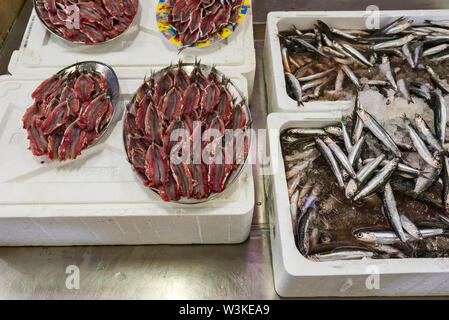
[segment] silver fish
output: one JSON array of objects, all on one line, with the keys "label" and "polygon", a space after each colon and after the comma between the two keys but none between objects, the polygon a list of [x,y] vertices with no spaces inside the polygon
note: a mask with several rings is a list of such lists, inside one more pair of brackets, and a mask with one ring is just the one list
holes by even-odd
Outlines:
[{"label": "silver fish", "polygon": [[449,26],[449,20],[425,20],[426,23],[442,27],[448,28]]},{"label": "silver fish", "polygon": [[[399,171],[407,174],[414,177],[418,177],[421,173],[421,171],[412,167],[406,165],[402,163],[399,163],[397,169],[397,171]],[[363,160],[364,165],[370,163],[376,159],[370,158]],[[387,161],[385,159],[383,162],[382,160],[382,165],[386,165],[387,163]]]},{"label": "silver fish", "polygon": [[287,87],[291,87],[290,88],[295,100],[298,102],[298,105],[302,104],[302,90],[301,86],[299,82],[296,78],[295,76],[288,72],[285,72]]},{"label": "silver fish", "polygon": [[290,66],[288,54],[288,50],[287,47],[282,47],[281,52],[282,56],[282,60],[284,68],[286,72],[290,73],[292,72]]},{"label": "silver fish", "polygon": [[[358,240],[364,242],[383,244],[394,244],[400,242],[399,238],[394,231],[386,230],[377,230],[375,231],[366,230],[357,232],[354,236]],[[440,228],[421,228],[420,231],[423,238],[427,238],[435,236],[444,234],[444,229]],[[407,241],[414,240],[407,233],[405,236]]]},{"label": "silver fish", "polygon": [[301,176],[300,175],[296,175],[298,176],[295,176],[289,180],[287,181],[288,193],[289,197],[291,197],[297,188],[299,184]]},{"label": "silver fish", "polygon": [[341,126],[345,148],[348,154],[349,154],[352,148],[351,140],[347,131],[345,124],[342,122],[341,121]]},{"label": "silver fish", "polygon": [[355,103],[355,105],[352,117],[353,121],[352,129],[351,134],[351,140],[352,144],[355,144],[360,138],[363,132],[364,125],[363,122],[357,114],[357,109],[360,105],[360,100],[359,102],[358,96],[356,96]]},{"label": "silver fish", "polygon": [[387,148],[393,152],[396,157],[401,158],[401,153],[396,144],[392,138],[386,130],[377,122],[373,116],[372,116],[359,105],[356,111],[358,115],[362,121],[365,127],[367,127]]},{"label": "silver fish", "polygon": [[339,169],[338,164],[330,148],[320,138],[316,137],[315,140],[318,148],[322,154],[323,156],[330,166],[332,171],[337,179],[338,185],[342,188],[344,188],[344,183],[343,178]]},{"label": "silver fish", "polygon": [[382,63],[379,66],[380,71],[385,75],[387,79],[390,83],[396,92],[398,89],[397,85],[395,79],[395,78],[391,69],[390,63],[389,59],[387,55],[383,55],[382,59]]},{"label": "silver fish", "polygon": [[449,210],[449,158],[447,155],[443,155],[442,159],[443,165],[442,171],[441,174],[443,182],[442,202],[445,210]]},{"label": "silver fish", "polygon": [[344,50],[348,53],[353,57],[365,65],[371,67],[373,67],[373,64],[366,59],[360,52],[348,44],[343,44],[342,46]]},{"label": "silver fish", "polygon": [[367,182],[366,186],[361,190],[357,194],[354,198],[355,201],[362,199],[373,194],[374,193],[386,184],[396,169],[399,160],[396,158],[387,163],[371,180]]},{"label": "silver fish", "polygon": [[331,47],[327,46],[323,46],[322,49],[322,51],[330,56],[332,56],[340,58],[346,58],[346,55],[342,53]]},{"label": "silver fish", "polygon": [[388,41],[382,42],[376,44],[372,47],[374,51],[375,50],[385,48],[397,47],[402,46],[407,43],[408,43],[416,38],[414,34],[410,34],[401,38]]},{"label": "silver fish", "polygon": [[424,57],[434,55],[449,48],[449,44],[444,43],[430,48],[423,51],[422,56]]},{"label": "silver fish", "polygon": [[297,78],[300,82],[304,82],[318,79],[322,78],[330,73],[331,73],[337,68],[332,68],[323,72],[313,74],[308,76]]},{"label": "silver fish", "polygon": [[376,86],[387,87],[391,85],[390,82],[385,81],[381,80],[370,80],[366,81],[366,84],[370,86]]},{"label": "silver fish", "polygon": [[413,237],[413,238],[422,240],[424,238],[423,237],[420,231],[416,226],[409,218],[404,215],[401,215],[400,218],[403,229],[410,235]]},{"label": "silver fish", "polygon": [[407,100],[408,103],[412,103],[413,101],[410,96],[410,94],[408,88],[404,79],[399,79],[397,82],[397,84],[399,91],[404,99]]},{"label": "silver fish", "polygon": [[371,251],[364,250],[360,250],[352,249],[354,250],[346,249],[337,250],[327,253],[317,253],[309,257],[311,260],[319,262],[331,261],[340,260],[350,260],[366,258],[372,258],[375,254]]},{"label": "silver fish", "polygon": [[302,85],[302,89],[305,91],[309,89],[314,88],[317,86],[321,85],[329,81],[329,79],[328,77],[324,77],[319,79],[318,79],[307,82]]},{"label": "silver fish", "polygon": [[347,185],[345,191],[345,196],[349,199],[350,199],[355,195],[358,190],[359,186],[360,185],[364,184],[369,177],[373,174],[378,166],[383,162],[385,158],[385,154],[382,154],[369,163],[363,166],[357,173],[357,177],[359,181],[359,184],[353,179],[350,180]]},{"label": "silver fish", "polygon": [[439,140],[435,137],[430,129],[421,115],[417,114],[415,114],[415,124],[421,134],[429,145],[436,150],[441,153],[445,151],[442,145]]},{"label": "silver fish", "polygon": [[298,38],[293,38],[292,40],[298,44],[302,46],[308,51],[315,53],[323,57],[328,57],[327,55],[320,51],[312,45],[305,41],[305,40]]},{"label": "silver fish", "polygon": [[423,49],[423,44],[421,43],[416,47],[414,51],[414,55],[413,60],[415,67],[417,66],[421,57]]},{"label": "silver fish", "polygon": [[365,136],[362,136],[359,140],[352,148],[348,156],[348,159],[351,165],[353,166],[357,163],[360,158],[365,140]]},{"label": "silver fish", "polygon": [[309,238],[310,240],[309,233],[309,228],[311,221],[314,217],[316,215],[316,211],[315,208],[310,208],[298,218],[297,222],[298,248],[300,252],[303,256],[307,256],[309,252]]},{"label": "silver fish", "polygon": [[330,126],[325,128],[324,127],[324,131],[329,134],[333,135],[337,137],[342,137],[343,135],[342,129],[340,127],[334,126]]},{"label": "silver fish", "polygon": [[290,198],[290,209],[291,217],[292,221],[295,221],[297,216],[298,207],[297,206],[297,202],[299,195],[299,189],[296,189],[296,190]]},{"label": "silver fish", "polygon": [[353,35],[352,34],[342,30],[335,28],[331,28],[332,33],[336,34],[344,38],[351,39],[349,40],[354,40],[358,38],[357,36]]},{"label": "silver fish", "polygon": [[448,94],[449,92],[449,86],[444,83],[430,66],[425,66],[426,69],[429,74],[431,79],[434,83],[444,94]]},{"label": "silver fish", "polygon": [[437,181],[439,176],[441,172],[441,169],[439,169],[433,168],[432,171],[428,172],[423,172],[416,180],[415,186],[413,191],[411,191],[410,195],[415,198],[416,198],[422,193],[428,189]]},{"label": "silver fish", "polygon": [[325,136],[324,141],[332,151],[338,161],[342,166],[344,170],[348,173],[350,177],[356,180],[357,180],[357,177],[355,172],[352,166],[347,157],[341,149],[331,138]]},{"label": "silver fish", "polygon": [[341,68],[348,77],[354,84],[356,86],[357,90],[359,90],[361,89],[361,85],[357,77],[353,72],[348,65],[344,64],[340,64]]},{"label": "silver fish", "polygon": [[403,31],[410,27],[414,22],[414,20],[410,20],[396,25],[392,27],[385,32],[385,34],[390,35],[394,35]]},{"label": "silver fish", "polygon": [[430,105],[434,113],[434,121],[435,133],[437,138],[441,144],[445,144],[445,137],[447,118],[447,110],[445,102],[443,97],[439,92],[434,92],[431,99]]},{"label": "silver fish", "polygon": [[396,202],[393,191],[390,184],[386,182],[384,189],[383,199],[385,211],[387,217],[391,226],[403,243],[407,241],[405,235],[397,208]]},{"label": "silver fish", "polygon": [[409,48],[408,44],[404,44],[402,47],[402,51],[404,55],[405,56],[407,61],[412,69],[414,69],[416,65],[415,64],[411,53]]},{"label": "silver fish", "polygon": [[335,92],[339,92],[343,90],[343,83],[345,76],[343,71],[340,67],[338,70],[337,76],[335,82],[335,89],[334,87]]},{"label": "silver fish", "polygon": [[288,135],[299,136],[321,136],[326,135],[326,132],[322,129],[318,129],[310,128],[312,129],[306,128],[291,128],[293,129],[289,129],[284,133]]}]

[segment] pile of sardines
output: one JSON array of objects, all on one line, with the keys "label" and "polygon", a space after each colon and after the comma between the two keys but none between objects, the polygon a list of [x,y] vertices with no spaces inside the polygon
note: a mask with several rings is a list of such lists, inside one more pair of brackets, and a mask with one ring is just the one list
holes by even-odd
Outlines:
[{"label": "pile of sardines", "polygon": [[[429,107],[434,111],[434,133],[420,114],[415,114],[414,119],[402,118],[407,137],[412,141],[411,145],[396,142],[393,137],[364,107],[357,97],[351,119],[351,129],[349,132],[349,121],[338,126],[331,126],[321,129],[289,128],[281,134],[281,142],[284,159],[293,226],[299,251],[305,256],[313,260],[321,261],[370,258],[439,257],[449,255],[449,239],[445,237],[449,224],[449,218],[446,214],[449,207],[449,156],[444,146],[447,119],[445,102],[439,90],[430,93]],[[410,156],[417,157],[420,167],[409,162]],[[336,229],[343,230],[343,235],[331,235]],[[316,164],[320,160],[325,171],[319,169]],[[317,224],[328,231],[317,230]],[[329,181],[329,168],[334,178]]]},{"label": "pile of sardines", "polygon": [[431,82],[445,94],[449,93],[449,85],[439,77],[435,69],[449,58],[449,21],[426,21],[420,25],[416,25],[413,20],[401,17],[381,29],[367,30],[342,30],[331,27],[319,19],[312,30],[299,31],[294,25],[292,31],[280,32],[281,50],[288,94],[301,105],[305,102],[313,99],[332,100],[342,99],[349,92],[355,93],[365,87],[379,90],[389,102],[395,96],[402,97],[411,102],[413,93],[422,98],[421,85],[407,80],[412,73],[414,78],[420,77]]}]

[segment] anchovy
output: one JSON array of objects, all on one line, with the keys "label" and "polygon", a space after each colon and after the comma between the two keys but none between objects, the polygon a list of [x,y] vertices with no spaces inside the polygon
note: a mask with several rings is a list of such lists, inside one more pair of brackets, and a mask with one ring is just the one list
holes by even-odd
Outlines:
[{"label": "anchovy", "polygon": [[445,102],[443,96],[437,92],[434,92],[431,100],[430,105],[434,113],[434,121],[435,133],[437,138],[441,144],[445,144],[445,137],[447,118],[447,111]]},{"label": "anchovy", "polygon": [[357,77],[349,67],[349,66],[345,64],[340,64],[341,68],[348,77],[354,84],[356,86],[357,90],[359,90],[361,89],[361,85]]},{"label": "anchovy", "polygon": [[[406,165],[402,163],[399,163],[397,169],[397,171],[402,172],[414,177],[418,177],[421,173],[421,171],[412,167]],[[376,159],[370,158],[363,160],[364,165],[372,162]],[[382,160],[382,165],[386,165],[387,163],[387,161],[385,159],[383,162]]]},{"label": "anchovy", "polygon": [[357,180],[357,177],[355,172],[351,164],[346,156],[339,146],[330,138],[325,136],[324,141],[327,144],[334,154],[339,163],[341,164],[344,170],[348,173],[350,177]]},{"label": "anchovy", "polygon": [[362,136],[359,140],[352,148],[348,156],[348,160],[353,167],[360,158],[365,140],[365,136]]},{"label": "anchovy", "polygon": [[363,122],[357,114],[357,108],[361,105],[357,94],[355,101],[355,105],[352,117],[353,121],[352,126],[351,136],[351,140],[352,144],[355,144],[360,138],[363,132],[364,125]]},{"label": "anchovy", "polygon": [[420,231],[416,226],[409,218],[404,215],[401,215],[400,218],[403,229],[410,235],[413,237],[413,238],[422,240],[424,238],[423,237]]},{"label": "anchovy", "polygon": [[420,58],[422,54],[423,49],[423,45],[422,43],[420,44],[415,48],[414,53],[414,65],[417,66]]},{"label": "anchovy", "polygon": [[312,45],[310,44],[304,40],[299,38],[292,38],[294,39],[290,39],[294,42],[305,48],[306,50],[310,52],[315,53],[323,57],[328,57],[327,55],[320,51]]},{"label": "anchovy", "polygon": [[292,128],[294,129],[289,129],[284,133],[287,135],[291,135],[299,137],[304,136],[319,136],[326,135],[326,132],[322,129],[318,129],[298,128]]},{"label": "anchovy", "polygon": [[385,48],[397,47],[402,46],[407,43],[408,43],[416,38],[414,34],[410,34],[401,38],[383,42],[376,44],[372,47],[374,51],[375,50]]},{"label": "anchovy", "polygon": [[313,74],[308,76],[297,78],[300,82],[310,81],[313,80],[322,78],[335,70],[337,68],[332,68],[323,72]]},{"label": "anchovy", "polygon": [[311,207],[297,219],[297,228],[296,226],[298,238],[297,241],[298,244],[298,248],[300,252],[303,256],[307,256],[309,252],[309,233],[308,231],[311,221],[314,217],[316,213],[316,209]]},{"label": "anchovy", "polygon": [[331,32],[340,36],[344,38],[351,39],[349,40],[354,40],[358,38],[357,36],[351,34],[346,31],[341,30],[336,28],[330,28]]},{"label": "anchovy", "polygon": [[415,114],[415,122],[416,126],[421,134],[429,145],[436,150],[441,153],[445,151],[442,145],[439,140],[435,137],[430,129],[421,115],[417,114]]},{"label": "anchovy", "polygon": [[[400,242],[399,237],[392,231],[383,230],[373,231],[366,230],[364,231],[360,231],[355,234],[356,239],[365,242],[383,244],[394,244]],[[444,234],[444,228],[421,228],[420,231],[423,238],[427,238],[435,236]],[[407,241],[414,240],[407,233],[405,236]]]},{"label": "anchovy", "polygon": [[299,184],[301,176],[299,175],[296,176],[287,181],[288,193],[289,197],[291,197],[295,191],[297,187]]},{"label": "anchovy", "polygon": [[443,165],[443,166],[441,174],[443,182],[442,201],[445,210],[449,210],[449,158],[447,155],[443,155],[442,159]]},{"label": "anchovy", "polygon": [[442,81],[430,66],[427,66],[425,67],[430,76],[431,79],[434,83],[442,92],[442,93],[447,94],[449,93],[449,87],[442,82]]},{"label": "anchovy", "polygon": [[350,180],[347,185],[345,190],[345,194],[348,199],[351,199],[356,193],[360,185],[361,185],[366,182],[367,179],[374,173],[376,169],[384,160],[386,158],[385,154],[381,154],[375,159],[369,163],[363,166],[357,173],[357,177],[359,181],[359,184],[353,179]]},{"label": "anchovy", "polygon": [[385,32],[384,33],[388,35],[393,35],[401,32],[405,30],[411,26],[414,22],[414,20],[409,20],[409,21],[393,26]]},{"label": "anchovy", "polygon": [[288,51],[287,47],[283,47],[281,50],[282,56],[282,63],[283,61],[284,68],[286,71],[286,72],[290,73],[292,72],[290,66],[289,62]]},{"label": "anchovy", "polygon": [[445,43],[430,48],[423,51],[422,56],[424,57],[434,55],[449,48],[449,44]]},{"label": "anchovy", "polygon": [[335,82],[335,89],[334,87],[335,92],[337,92],[342,91],[343,87],[343,83],[345,76],[343,71],[340,67],[338,70],[337,76]]},{"label": "anchovy", "polygon": [[410,135],[410,137],[418,153],[424,161],[434,168],[440,168],[440,164],[439,163],[433,156],[428,149],[426,145],[419,135],[415,130],[410,122],[407,118],[404,118],[404,121]]},{"label": "anchovy", "polygon": [[368,183],[366,185],[354,198],[355,201],[359,200],[371,195],[386,184],[396,169],[399,160],[396,158],[387,163]]},{"label": "anchovy", "polygon": [[344,188],[344,183],[343,178],[339,169],[338,164],[331,150],[320,138],[316,137],[315,140],[318,148],[327,162],[331,168],[331,170],[337,179],[338,185],[342,188]]},{"label": "anchovy", "polygon": [[385,81],[381,80],[370,80],[366,81],[366,84],[370,86],[376,86],[387,87],[391,85],[390,82]]},{"label": "anchovy", "polygon": [[402,47],[402,51],[404,55],[405,56],[407,61],[411,67],[413,69],[414,69],[416,65],[415,65],[411,52],[410,52],[408,44],[404,44]]},{"label": "anchovy", "polygon": [[328,253],[317,253],[309,257],[311,260],[320,262],[340,260],[350,260],[366,258],[371,258],[375,255],[372,251],[364,250],[359,250],[355,249],[351,250],[342,248],[343,249],[333,251]]},{"label": "anchovy", "polygon": [[331,47],[327,46],[323,46],[322,49],[323,52],[335,57],[341,58],[345,58],[346,56],[346,55],[342,53]]},{"label": "anchovy", "polygon": [[428,103],[430,102],[431,98],[430,94],[429,93],[418,88],[410,88],[409,90],[411,94],[412,94],[424,100]]},{"label": "anchovy", "polygon": [[302,85],[302,89],[305,91],[307,90],[323,84],[330,80],[328,79],[330,78],[325,77],[323,78],[322,78],[314,80],[307,82]]},{"label": "anchovy", "polygon": [[410,194],[413,198],[418,198],[419,195],[424,192],[428,189],[437,181],[439,176],[441,172],[441,169],[436,169],[435,167],[432,171],[428,172],[424,172],[417,178],[415,186],[413,190]]},{"label": "anchovy", "polygon": [[393,229],[401,240],[403,242],[407,242],[405,235],[397,208],[396,202],[393,191],[390,184],[386,182],[384,189],[383,199],[385,211],[387,217]]},{"label": "anchovy", "polygon": [[401,79],[397,81],[397,84],[399,91],[404,99],[406,99],[408,103],[412,103],[413,101],[410,96],[410,94],[407,86],[404,79]]},{"label": "anchovy", "polygon": [[296,190],[292,196],[290,198],[290,209],[291,217],[292,221],[295,221],[297,216],[298,207],[297,205],[297,201],[299,197],[299,189],[296,189]]},{"label": "anchovy", "polygon": [[287,87],[290,87],[295,100],[297,101],[298,105],[302,105],[302,91],[301,86],[298,80],[297,80],[295,76],[288,72],[285,72]]},{"label": "anchovy", "polygon": [[386,55],[385,54],[382,58],[382,62],[379,66],[381,72],[385,75],[387,79],[390,83],[396,92],[398,89],[398,88],[392,71],[390,66],[390,62],[388,56]]},{"label": "anchovy", "polygon": [[401,16],[389,24],[378,30],[375,34],[384,34],[389,30],[398,24],[406,19],[405,16]]},{"label": "anchovy", "polygon": [[447,20],[425,20],[426,23],[442,27],[449,28],[449,21]]},{"label": "anchovy", "polygon": [[372,67],[373,67],[373,64],[368,61],[360,52],[348,44],[343,44],[342,46],[345,51],[351,56],[367,66]]},{"label": "anchovy", "polygon": [[311,67],[313,64],[313,62],[309,62],[301,66],[296,70],[294,74],[295,78],[301,77],[304,74],[308,71],[309,67]]},{"label": "anchovy", "polygon": [[345,124],[342,121],[341,123],[341,127],[343,138],[344,143],[347,153],[349,154],[352,148],[351,140],[347,131]]},{"label": "anchovy", "polygon": [[324,127],[324,131],[329,134],[333,135],[337,137],[342,137],[343,135],[342,129],[340,127],[334,126],[330,126],[325,128]]},{"label": "anchovy", "polygon": [[357,108],[357,113],[360,118],[364,124],[364,126],[368,128],[387,148],[393,152],[396,157],[401,158],[401,153],[396,144],[392,138],[386,130],[376,121],[374,117],[373,117],[359,105]]}]

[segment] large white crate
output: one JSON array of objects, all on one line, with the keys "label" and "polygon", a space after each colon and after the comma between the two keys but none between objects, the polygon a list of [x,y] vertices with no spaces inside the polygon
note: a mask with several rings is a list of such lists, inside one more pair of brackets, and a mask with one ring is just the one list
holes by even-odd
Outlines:
[{"label": "large white crate", "polygon": [[57,70],[73,63],[74,58],[78,61],[94,60],[103,62],[113,66],[120,79],[129,79],[144,78],[147,67],[163,68],[172,63],[177,63],[180,59],[184,62],[189,63],[194,62],[197,57],[203,64],[216,65],[225,73],[231,72],[243,74],[247,80],[250,95],[253,87],[255,72],[255,53],[252,20],[252,9],[250,8],[242,23],[233,34],[221,42],[204,48],[188,48],[178,54],[178,47],[165,39],[158,29],[155,17],[158,0],[140,0],[139,5],[139,11],[129,30],[118,38],[110,42],[93,46],[73,44],[56,37],[46,30],[34,11],[31,16],[23,39],[21,48],[13,53],[9,66],[9,72],[15,76],[30,77],[40,73],[41,69],[51,68]]},{"label": "large white crate", "polygon": [[[122,119],[124,106],[131,98],[138,86],[142,83],[142,79],[120,80],[121,92],[118,114],[113,120],[113,128],[111,134],[105,142],[90,149],[83,155],[75,160],[61,163],[48,161],[41,163],[43,157],[34,157],[28,149],[27,133],[22,127],[22,117],[27,107],[32,104],[31,93],[51,71],[47,70],[37,79],[29,79],[7,76],[0,76],[0,163],[0,245],[12,246],[33,245],[98,245],[145,244],[240,243],[248,237],[252,219],[254,200],[254,187],[251,167],[247,166],[235,184],[214,200],[194,205],[186,205],[164,202],[138,180],[127,160],[122,137]],[[246,96],[248,91],[245,78],[239,74],[227,74]]]},{"label": "large white crate", "polygon": [[[264,68],[268,99],[270,112],[325,112],[330,110],[335,111],[343,110],[352,105],[350,101],[334,101],[330,102],[322,101],[313,101],[305,103],[303,107],[298,107],[297,102],[290,98],[287,93],[282,61],[280,45],[280,41],[278,37],[279,32],[283,31],[290,30],[293,24],[300,29],[311,29],[318,19],[323,21],[331,26],[342,29],[365,29],[368,12],[362,11],[305,11],[303,12],[269,12],[267,19],[267,23],[264,53]],[[449,10],[400,10],[396,11],[379,11],[380,25],[381,27],[401,16],[414,19],[414,24],[419,24],[423,23],[425,19],[433,19],[438,20],[449,19]]]},{"label": "large white crate", "polygon": [[[321,262],[314,262],[302,256],[296,247],[292,228],[286,179],[283,162],[279,137],[282,131],[290,127],[316,128],[338,123],[341,119],[342,112],[318,113],[307,113],[271,113],[268,118],[270,165],[270,189],[266,193],[272,197],[270,201],[271,209],[270,223],[271,227],[271,246],[275,288],[278,294],[285,297],[327,297],[340,296],[344,297],[361,296],[426,296],[449,295],[449,258],[374,259],[347,261]],[[373,273],[378,273],[379,277],[379,289],[368,289],[366,282]]]}]

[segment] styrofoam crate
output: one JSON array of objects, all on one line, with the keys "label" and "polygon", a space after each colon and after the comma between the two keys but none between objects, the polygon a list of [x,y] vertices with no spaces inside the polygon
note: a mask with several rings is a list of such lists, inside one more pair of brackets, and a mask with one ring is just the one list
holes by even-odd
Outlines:
[{"label": "styrofoam crate", "polygon": [[165,39],[158,29],[156,22],[156,9],[158,1],[154,0],[140,0],[138,13],[130,28],[121,36],[110,42],[93,46],[74,44],[63,40],[51,34],[39,20],[34,11],[31,16],[23,39],[21,48],[13,53],[8,70],[13,76],[32,77],[39,73],[42,68],[49,68],[57,70],[73,63],[74,58],[78,61],[97,60],[113,66],[120,79],[142,78],[146,75],[144,69],[149,66],[155,68],[163,68],[172,63],[177,63],[180,59],[184,62],[189,63],[194,62],[197,57],[205,64],[216,65],[224,72],[238,72],[246,77],[250,95],[253,87],[255,72],[255,55],[251,6],[244,19],[233,34],[219,43],[203,48],[187,48],[178,54],[178,47]]},{"label": "styrofoam crate", "polygon": [[[270,217],[272,258],[275,284],[275,288],[278,294],[285,297],[380,296],[432,296],[449,294],[449,258],[372,259],[347,261],[315,262],[308,259],[301,255],[295,244],[291,221],[289,199],[280,143],[280,133],[284,130],[291,127],[316,128],[338,123],[341,119],[341,112],[326,113],[273,113],[268,116],[269,145],[271,176],[271,189],[265,193],[271,195],[270,204],[272,208]],[[369,285],[374,273],[379,275],[379,288],[369,289],[374,287]]]},{"label": "styrofoam crate", "polygon": [[[278,37],[279,32],[290,30],[293,24],[299,29],[311,29],[318,19],[323,21],[331,26],[342,29],[366,29],[367,15],[373,12],[357,11],[305,11],[303,12],[269,12],[267,19],[267,23],[264,53],[264,68],[268,100],[270,108],[269,112],[315,112],[336,111],[345,109],[351,105],[352,101],[313,101],[304,103],[304,106],[298,107],[297,102],[290,98],[287,93],[282,61],[280,45],[280,41]],[[438,20],[449,19],[449,10],[399,10],[397,11],[379,11],[380,26],[383,26],[397,18],[403,16],[414,19],[414,24],[419,24],[423,23],[425,19],[434,19]]]},{"label": "styrofoam crate", "polygon": [[[248,237],[251,225],[254,202],[254,187],[250,165],[244,169],[238,181],[214,200],[194,205],[186,205],[164,202],[153,192],[144,186],[132,170],[125,153],[122,135],[122,120],[124,107],[141,83],[142,79],[120,80],[121,97],[117,114],[112,121],[112,132],[105,142],[87,150],[77,160],[62,162],[51,162],[42,157],[34,157],[28,149],[27,133],[22,127],[22,117],[27,107],[32,104],[31,93],[46,76],[42,75],[41,80],[21,79],[9,76],[0,76],[0,163],[0,245],[16,246],[27,245],[88,245],[155,244],[226,243],[240,243]],[[227,74],[246,96],[247,87],[245,78],[239,74]]]}]

